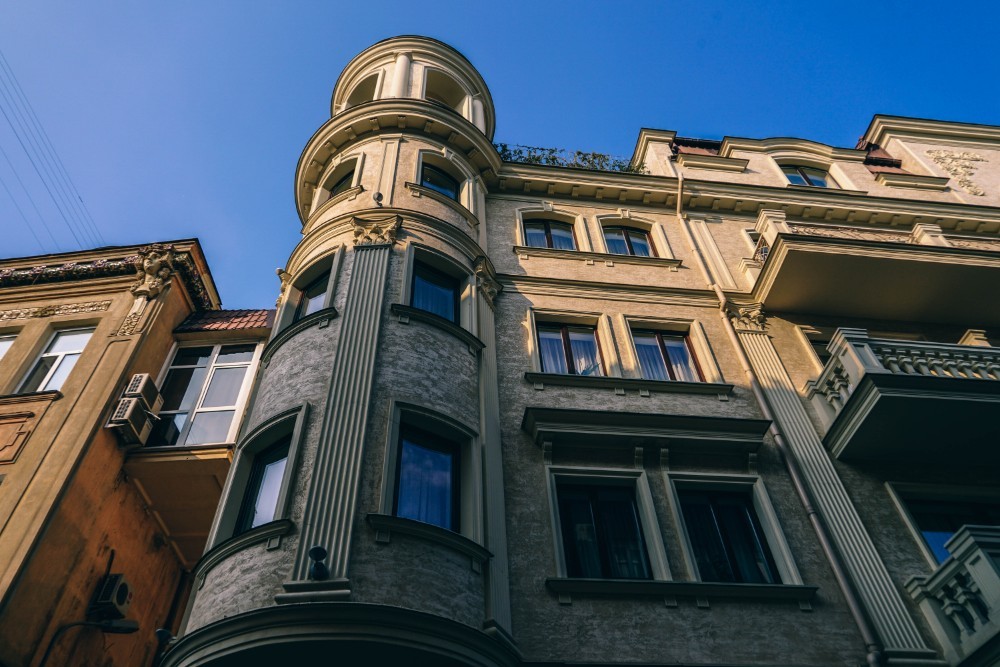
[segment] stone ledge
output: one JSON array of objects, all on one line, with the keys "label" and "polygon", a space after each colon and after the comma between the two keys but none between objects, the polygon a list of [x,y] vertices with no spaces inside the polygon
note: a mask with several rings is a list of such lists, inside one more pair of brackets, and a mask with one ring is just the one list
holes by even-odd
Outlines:
[{"label": "stone ledge", "polygon": [[317,324],[322,327],[327,325],[329,321],[339,316],[338,311],[333,307],[329,307],[317,311],[287,326],[274,336],[266,345],[261,355],[260,364],[267,364],[277,349],[290,339],[303,330]]},{"label": "stone ledge", "polygon": [[405,187],[410,190],[413,196],[425,196],[440,202],[453,209],[464,218],[473,229],[477,229],[479,225],[479,220],[474,214],[457,201],[438,192],[430,188],[411,182],[406,182]]},{"label": "stone ledge", "polygon": [[[268,549],[276,548],[280,541],[281,537],[291,532],[294,528],[294,523],[288,519],[279,519],[262,525],[227,540],[217,545],[204,554],[195,566],[193,570],[197,589],[201,587],[208,572],[218,564],[230,556],[255,544],[268,541]],[[276,537],[278,541],[273,547],[271,543]]]},{"label": "stone ledge", "polygon": [[602,262],[607,266],[612,266],[616,263],[664,267],[675,272],[682,264],[682,260],[672,258],[650,257],[604,253],[589,251],[545,248],[515,245],[512,249],[514,253],[523,258],[528,258],[533,255],[538,257],[563,259],[582,260],[590,264],[597,262]]},{"label": "stone ledge", "polygon": [[484,348],[485,344],[477,337],[470,332],[454,323],[438,315],[424,310],[401,304],[390,304],[390,313],[398,316],[400,322],[406,324],[411,320],[419,321],[428,324],[444,331],[459,339],[468,346],[470,353],[476,354]]},{"label": "stone ledge", "polygon": [[630,389],[639,391],[641,395],[648,396],[649,392],[727,395],[732,393],[735,385],[726,383],[670,381],[602,376],[585,376],[569,374],[526,372],[523,377],[537,389],[544,389],[544,385],[601,388],[611,388],[621,394]]},{"label": "stone ledge", "polygon": [[478,543],[455,532],[435,525],[397,516],[375,513],[369,513],[367,517],[368,522],[376,531],[376,541],[382,543],[389,543],[393,532],[409,535],[424,540],[441,544],[470,558],[472,570],[476,572],[482,572],[482,565],[492,557],[492,553]]},{"label": "stone ledge", "polygon": [[696,598],[698,607],[709,608],[709,599],[742,599],[758,601],[797,601],[802,611],[808,611],[819,587],[803,585],[763,584],[645,580],[566,578],[547,578],[546,587],[558,595],[560,604],[572,604],[572,595],[591,596],[649,597],[663,597],[668,608],[676,606],[676,597]]}]

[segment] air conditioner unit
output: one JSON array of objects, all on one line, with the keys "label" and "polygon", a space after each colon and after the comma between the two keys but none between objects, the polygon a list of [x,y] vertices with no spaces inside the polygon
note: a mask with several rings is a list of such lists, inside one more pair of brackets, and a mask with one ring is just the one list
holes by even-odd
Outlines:
[{"label": "air conditioner unit", "polygon": [[146,410],[154,414],[158,413],[163,401],[151,376],[146,373],[132,375],[123,393],[123,398],[137,398],[141,400]]},{"label": "air conditioner unit", "polygon": [[116,406],[106,427],[114,429],[124,444],[145,444],[152,428],[152,424],[141,399],[137,398],[121,398]]},{"label": "air conditioner unit", "polygon": [[99,584],[87,613],[89,618],[102,620],[113,619],[120,619],[125,617],[132,601],[133,595],[132,589],[121,573],[112,573],[105,576]]}]

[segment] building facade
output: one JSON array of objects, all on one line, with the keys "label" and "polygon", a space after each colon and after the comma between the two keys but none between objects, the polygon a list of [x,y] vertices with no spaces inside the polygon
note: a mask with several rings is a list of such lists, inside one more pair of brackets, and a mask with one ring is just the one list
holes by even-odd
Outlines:
[{"label": "building facade", "polygon": [[[188,240],[0,261],[0,663],[7,667],[71,665],[137,666],[151,664],[159,648],[153,630],[178,627],[191,582],[190,571],[201,554],[232,456],[232,448],[257,359],[269,332],[270,311],[223,311],[198,241]],[[148,389],[154,382],[164,389],[161,398]],[[146,413],[160,412],[155,423]]]},{"label": "building facade", "polygon": [[463,56],[436,40],[403,36],[374,45],[347,64],[334,89],[330,119],[308,140],[294,176],[303,237],[282,271],[278,316],[260,368],[180,633],[168,646],[163,665],[237,665],[336,659],[346,664],[487,665],[992,665],[1000,659],[1000,600],[997,457],[1000,357],[993,331],[1000,323],[1000,128],[877,115],[853,150],[796,139],[689,139],[668,131],[642,130],[629,169],[587,170],[526,154],[506,162],[493,144],[495,112],[486,82]]}]

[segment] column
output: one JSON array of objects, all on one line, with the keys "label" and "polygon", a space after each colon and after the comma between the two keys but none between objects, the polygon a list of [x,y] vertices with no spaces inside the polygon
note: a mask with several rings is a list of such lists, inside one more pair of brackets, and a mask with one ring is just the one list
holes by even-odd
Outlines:
[{"label": "column", "polygon": [[409,89],[411,61],[409,53],[400,53],[396,57],[393,73],[393,79],[391,93],[391,97],[396,98],[404,98],[409,97]]}]

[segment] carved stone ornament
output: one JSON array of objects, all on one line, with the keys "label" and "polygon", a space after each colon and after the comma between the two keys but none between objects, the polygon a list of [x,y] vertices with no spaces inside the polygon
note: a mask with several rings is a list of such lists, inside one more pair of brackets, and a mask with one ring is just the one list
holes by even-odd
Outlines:
[{"label": "carved stone ornament", "polygon": [[171,281],[176,272],[173,265],[174,255],[174,249],[173,245],[154,244],[140,249],[135,265],[137,273],[135,282],[131,288],[131,292],[138,297],[144,297],[148,300],[156,298],[166,287]]},{"label": "carved stone ornament", "polygon": [[764,332],[766,324],[766,318],[762,308],[762,304],[757,303],[743,306],[731,305],[728,308],[728,314],[733,325],[737,331],[752,332]]},{"label": "carved stone ornament", "polygon": [[375,218],[364,218],[356,217],[352,220],[354,227],[354,246],[391,245],[395,243],[401,222],[400,216],[395,215],[385,217]]},{"label": "carved stone ornament", "polygon": [[280,282],[279,294],[275,303],[275,308],[279,307],[287,289],[292,277],[288,272],[281,268],[277,268],[276,273],[279,278]]},{"label": "carved stone ornament", "polygon": [[474,272],[476,279],[478,288],[485,297],[488,303],[492,306],[497,295],[504,288],[497,282],[492,264],[487,257],[481,256],[475,261]]},{"label": "carved stone ornament", "polygon": [[934,162],[939,165],[951,176],[957,179],[958,184],[965,192],[977,196],[985,196],[986,192],[971,180],[976,170],[975,162],[987,162],[986,158],[974,153],[934,149],[925,151],[927,155],[931,157]]},{"label": "carved stone ornament", "polygon": [[111,301],[96,301],[71,304],[55,305],[40,307],[0,311],[0,322],[19,319],[39,318],[59,315],[106,311],[111,306]]}]

